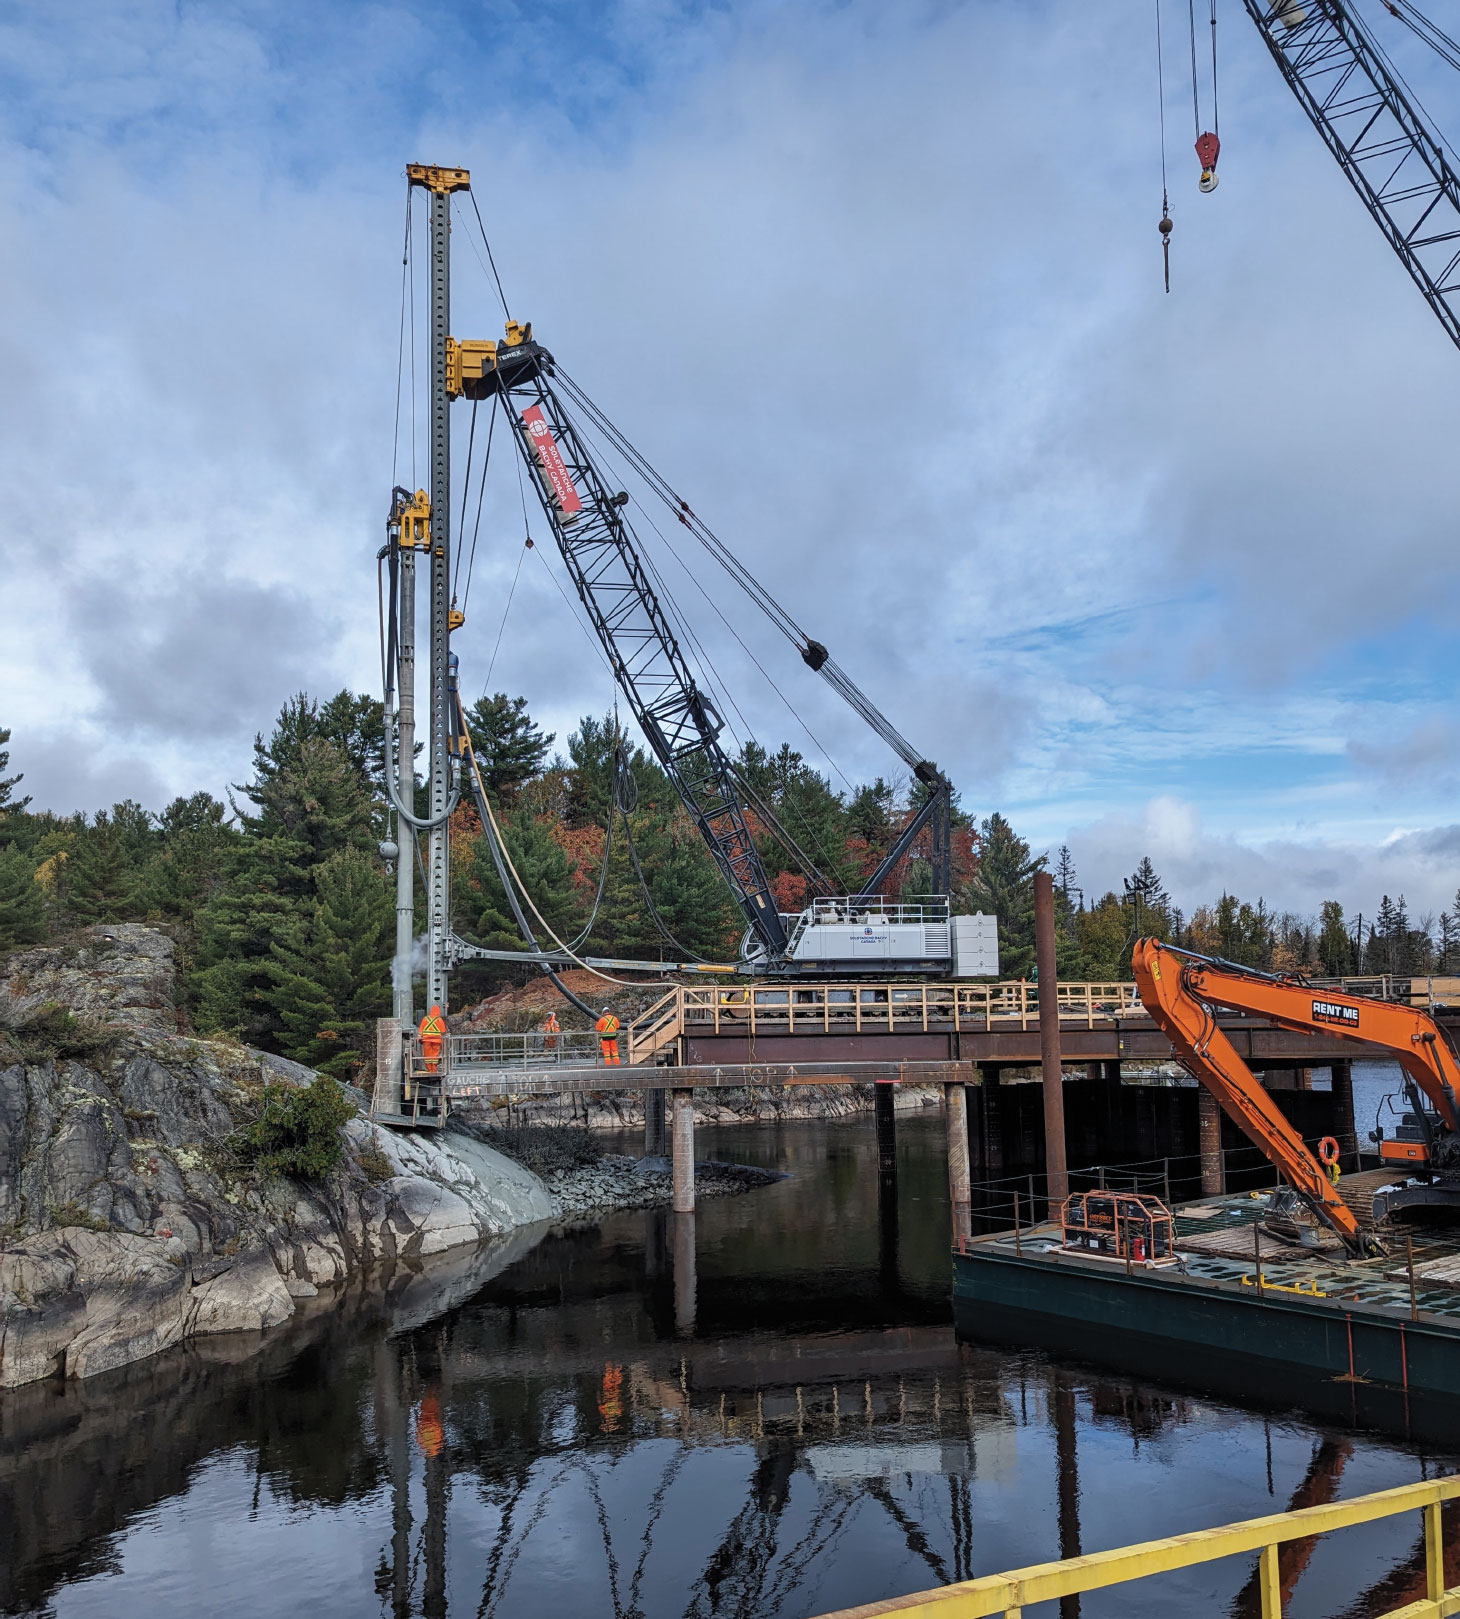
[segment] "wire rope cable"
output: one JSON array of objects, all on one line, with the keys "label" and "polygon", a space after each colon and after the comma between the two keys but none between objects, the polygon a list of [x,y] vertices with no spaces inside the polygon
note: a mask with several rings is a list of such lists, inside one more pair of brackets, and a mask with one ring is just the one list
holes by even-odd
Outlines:
[{"label": "wire rope cable", "polygon": [[[650,528],[673,559],[793,718],[850,792],[854,792],[855,788],[830,751],[812,730],[809,724],[763,665],[698,577],[654,520],[652,512],[635,496],[634,503]],[[747,731],[754,737],[754,728],[749,725],[738,705],[733,705]]]},{"label": "wire rope cable", "polygon": [[497,418],[497,397],[493,396],[487,439],[479,481],[478,496],[472,539],[466,569],[465,585],[462,597],[461,608],[464,616],[469,600],[475,557],[483,507],[485,484],[491,456],[495,426]]},{"label": "wire rope cable", "polygon": [[400,440],[400,422],[406,339],[407,297],[407,279],[411,242],[411,219],[413,186],[407,181],[406,206],[401,281],[401,294],[399,318],[398,352],[393,437],[392,472],[391,479],[392,487],[397,483]]},{"label": "wire rope cable", "polygon": [[738,559],[595,404],[575,381],[557,366],[555,376],[578,405],[593,420],[670,509],[791,642],[813,669],[820,673],[873,730],[914,770],[926,761],[836,663]]},{"label": "wire rope cable", "polygon": [[1460,69],[1460,44],[1409,0],[1380,0],[1386,10],[1429,46],[1452,68]]},{"label": "wire rope cable", "polygon": [[474,192],[469,192],[481,237],[491,269],[491,273],[502,305],[504,315],[508,321],[512,319],[502,284]]},{"label": "wire rope cable", "polygon": [[[481,779],[478,761],[468,733],[464,732],[466,752],[485,829],[490,828],[489,834],[527,905],[547,936],[580,967],[608,983],[623,987],[655,987],[656,980],[643,981],[615,979],[584,961],[556,932],[543,916],[515,867]],[[529,929],[523,928],[528,942],[537,947]],[[513,900],[512,888],[504,882],[509,900]],[[519,914],[519,926],[523,925]]]},{"label": "wire rope cable", "polygon": [[520,577],[523,562],[528,551],[535,548],[529,537],[519,552],[518,558],[512,581],[497,632],[483,686],[483,697],[490,687],[497,658]]},{"label": "wire rope cable", "polygon": [[1211,80],[1212,84],[1213,134],[1220,136],[1219,118],[1217,13],[1216,6],[1217,0],[1210,0]]},{"label": "wire rope cable", "polygon": [[[469,501],[478,401],[473,400],[470,416],[468,444],[462,486],[460,509],[464,512]],[[454,555],[451,585],[451,598],[453,606],[456,602],[463,564],[462,547],[456,546]]]}]

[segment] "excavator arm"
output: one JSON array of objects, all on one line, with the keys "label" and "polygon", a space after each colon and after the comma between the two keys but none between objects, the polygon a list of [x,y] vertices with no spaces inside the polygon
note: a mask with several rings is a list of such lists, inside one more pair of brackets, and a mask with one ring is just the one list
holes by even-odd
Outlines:
[{"label": "excavator arm", "polygon": [[1450,1133],[1460,1132],[1460,1065],[1434,1021],[1422,1011],[1393,1003],[1352,996],[1179,950],[1153,938],[1138,940],[1133,957],[1135,977],[1145,1009],[1166,1034],[1186,1066],[1287,1179],[1304,1202],[1356,1252],[1366,1247],[1365,1235],[1316,1160],[1220,1028],[1213,1008],[1244,1012],[1298,1032],[1323,1032],[1391,1052],[1411,1082],[1430,1100]]}]

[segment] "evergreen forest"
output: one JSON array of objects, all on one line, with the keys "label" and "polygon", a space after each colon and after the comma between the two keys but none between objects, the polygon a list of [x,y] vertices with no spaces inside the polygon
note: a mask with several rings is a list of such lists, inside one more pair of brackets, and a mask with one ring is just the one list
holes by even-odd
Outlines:
[{"label": "evergreen forest", "polygon": [[[11,733],[0,727],[0,955],[96,924],[143,920],[166,928],[178,942],[184,969],[178,1027],[236,1038],[345,1078],[370,1057],[374,1019],[389,1012],[395,888],[379,849],[387,833],[379,700],[342,691],[326,701],[298,694],[254,742],[251,776],[221,801],[201,790],[155,810],[128,800],[86,815],[33,810],[10,763]],[[468,713],[474,749],[514,866],[550,928],[583,953],[632,958],[734,960],[741,930],[740,916],[664,772],[609,716],[583,718],[561,748],[534,722],[524,698],[499,693],[481,698]],[[1054,875],[1061,979],[1128,979],[1133,939],[1146,933],[1251,966],[1326,975],[1460,973],[1460,904],[1438,917],[1410,915],[1403,896],[1382,896],[1372,915],[1351,918],[1332,900],[1313,918],[1278,912],[1227,893],[1183,916],[1148,858],[1114,891],[1087,902],[1068,849],[1036,853],[999,812],[976,820],[955,815],[955,909],[998,915],[1002,977],[1034,977],[1033,874],[1048,866]],[[918,807],[917,791],[882,779],[842,792],[788,745],[770,752],[749,743],[737,762],[742,775],[840,892],[856,892]],[[451,825],[453,926],[464,938],[502,951],[524,948],[474,809],[463,803]],[[809,896],[806,876],[752,817],[762,857],[783,910],[797,911]],[[462,1002],[531,972],[505,964],[476,964],[457,975]],[[909,898],[930,891],[929,866],[914,853],[897,869],[889,890]]]}]

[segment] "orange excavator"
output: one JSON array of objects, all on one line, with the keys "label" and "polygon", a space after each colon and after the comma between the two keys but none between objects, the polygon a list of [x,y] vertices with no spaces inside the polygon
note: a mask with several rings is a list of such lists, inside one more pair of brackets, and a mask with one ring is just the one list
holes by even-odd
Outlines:
[{"label": "orange excavator", "polygon": [[[1298,975],[1268,973],[1179,949],[1154,938],[1142,938],[1134,945],[1133,968],[1142,1002],[1187,1068],[1286,1179],[1290,1192],[1276,1200],[1267,1224],[1277,1234],[1294,1235],[1294,1214],[1322,1221],[1356,1254],[1380,1250],[1375,1237],[1362,1229],[1330,1178],[1218,1025],[1217,1009],[1246,1013],[1291,1030],[1330,1034],[1390,1052],[1402,1068],[1414,1111],[1413,1140],[1380,1141],[1381,1159],[1401,1176],[1419,1175],[1423,1179],[1375,1197],[1375,1216],[1418,1204],[1460,1207],[1460,1065],[1445,1035],[1424,1011],[1395,1003],[1354,996],[1310,984]],[[1273,1214],[1287,1221],[1288,1231],[1273,1223]]]}]

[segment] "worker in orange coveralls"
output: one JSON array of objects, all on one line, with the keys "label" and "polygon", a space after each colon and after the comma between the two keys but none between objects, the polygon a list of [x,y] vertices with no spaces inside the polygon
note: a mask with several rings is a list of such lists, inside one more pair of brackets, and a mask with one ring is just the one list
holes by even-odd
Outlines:
[{"label": "worker in orange coveralls", "polygon": [[602,1060],[607,1065],[620,1065],[620,1059],[617,1036],[620,1028],[620,1021],[608,1008],[604,1008],[594,1027],[600,1036]]},{"label": "worker in orange coveralls", "polygon": [[420,1022],[419,1034],[428,1073],[437,1073],[447,1028],[442,1008],[438,1004],[432,1006]]},{"label": "worker in orange coveralls", "polygon": [[439,1397],[435,1392],[427,1392],[422,1399],[416,1422],[416,1437],[422,1452],[430,1459],[440,1455],[444,1447],[445,1436]]},{"label": "worker in orange coveralls", "polygon": [[544,1050],[548,1052],[556,1052],[560,1030],[559,1022],[555,1011],[550,1011],[543,1025],[544,1042]]}]

